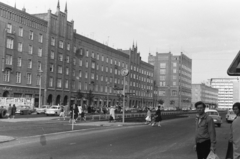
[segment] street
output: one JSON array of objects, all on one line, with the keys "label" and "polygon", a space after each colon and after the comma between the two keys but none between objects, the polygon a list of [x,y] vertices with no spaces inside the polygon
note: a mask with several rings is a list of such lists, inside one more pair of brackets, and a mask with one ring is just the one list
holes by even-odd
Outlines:
[{"label": "street", "polygon": [[[94,159],[107,158],[111,159],[116,158],[135,159],[177,159],[193,159],[197,157],[193,149],[194,143],[195,119],[195,115],[193,114],[188,116],[188,117],[162,121],[162,127],[152,127],[148,125],[141,124],[141,125],[118,127],[108,127],[96,129],[91,129],[82,131],[78,131],[70,133],[57,134],[44,136],[19,138],[15,141],[1,144],[0,149],[1,158],[6,159],[80,159]],[[230,124],[228,124],[224,121],[221,128],[216,127],[217,137],[217,151],[216,151],[220,158],[224,158],[226,152],[227,140],[229,133],[228,133]]]}]

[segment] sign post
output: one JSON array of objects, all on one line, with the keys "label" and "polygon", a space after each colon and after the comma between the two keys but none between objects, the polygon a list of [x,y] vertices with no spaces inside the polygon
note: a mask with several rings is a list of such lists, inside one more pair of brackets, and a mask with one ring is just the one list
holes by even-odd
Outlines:
[{"label": "sign post", "polygon": [[127,68],[123,68],[121,71],[121,75],[124,77],[123,90],[123,112],[122,121],[124,124],[125,120],[125,79],[126,81],[125,77],[129,74],[129,70]]}]

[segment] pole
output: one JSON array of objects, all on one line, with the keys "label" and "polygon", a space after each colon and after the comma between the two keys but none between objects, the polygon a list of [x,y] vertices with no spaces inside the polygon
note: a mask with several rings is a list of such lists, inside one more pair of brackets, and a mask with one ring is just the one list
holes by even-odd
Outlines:
[{"label": "pole", "polygon": [[124,79],[123,90],[123,115],[122,119],[124,119],[122,121],[124,124],[125,120],[125,77],[124,75]]},{"label": "pole", "polygon": [[40,77],[39,75],[39,107],[38,105],[39,109],[41,105],[41,69],[39,72]]},{"label": "pole", "polygon": [[72,132],[74,128],[73,119],[74,121],[74,113],[75,105],[73,105],[72,118]]},{"label": "pole", "polygon": [[108,88],[109,90],[108,84],[110,83],[107,83],[107,108],[108,106],[108,101],[109,91]]}]

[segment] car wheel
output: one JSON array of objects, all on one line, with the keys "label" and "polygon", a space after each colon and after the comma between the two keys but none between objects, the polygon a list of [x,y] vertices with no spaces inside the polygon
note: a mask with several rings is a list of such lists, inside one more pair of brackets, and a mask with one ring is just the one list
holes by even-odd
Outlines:
[{"label": "car wheel", "polygon": [[48,114],[45,115],[48,116]]}]

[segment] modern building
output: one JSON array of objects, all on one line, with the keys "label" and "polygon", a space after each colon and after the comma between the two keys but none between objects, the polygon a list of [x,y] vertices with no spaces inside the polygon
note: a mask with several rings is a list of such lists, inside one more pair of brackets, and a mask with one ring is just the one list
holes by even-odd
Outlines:
[{"label": "modern building", "polygon": [[[68,12],[66,3],[64,12],[60,11],[60,6],[58,1],[56,13],[52,13],[50,9],[47,13],[35,14],[31,15],[27,13],[25,8],[22,10],[0,3],[0,43],[1,41],[0,54],[1,61],[0,70],[0,96],[7,97],[33,97],[35,100],[35,106],[39,104],[39,94],[41,103],[46,104],[66,104],[75,102],[79,102],[83,104],[88,104],[88,97],[92,95],[92,104],[97,106],[106,104],[110,105],[119,103],[121,91],[113,89],[116,87],[123,87],[123,77],[120,72],[124,68],[138,72],[141,76],[131,73],[128,75],[133,77],[126,82],[127,88],[130,83],[135,89],[131,91],[135,93],[130,103],[133,105],[139,104],[140,98],[146,98],[150,105],[150,97],[152,93],[152,87],[153,67],[143,62],[139,56],[137,61],[131,60],[130,56],[137,56],[131,50],[129,55],[125,53],[78,34],[74,26],[74,21],[68,21]],[[142,77],[143,83],[141,88],[149,90],[149,94],[145,96],[141,96],[139,83],[130,80],[137,78],[139,81]],[[78,98],[79,92],[84,97]]]},{"label": "modern building", "polygon": [[160,100],[164,102],[164,107],[169,108],[178,108],[183,109],[190,108],[191,106],[191,101],[192,95],[191,95],[192,73],[192,60],[188,57],[182,53],[180,54],[182,55],[172,55],[171,52],[169,53],[156,53],[156,56],[149,54],[148,60],[148,64],[149,63],[154,66],[154,79],[155,81],[158,94],[157,98],[158,102]]},{"label": "modern building", "polygon": [[208,108],[213,109],[217,108],[218,104],[218,89],[216,88],[211,87],[204,84],[192,84],[192,107],[194,107],[195,103],[199,101],[201,101],[205,103],[207,107]]},{"label": "modern building", "polygon": [[218,108],[221,109],[227,109],[232,108],[232,107],[235,102],[239,102],[239,79],[237,78],[213,78],[208,81],[210,81],[210,85],[214,88],[218,89]]}]

